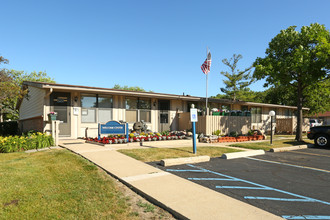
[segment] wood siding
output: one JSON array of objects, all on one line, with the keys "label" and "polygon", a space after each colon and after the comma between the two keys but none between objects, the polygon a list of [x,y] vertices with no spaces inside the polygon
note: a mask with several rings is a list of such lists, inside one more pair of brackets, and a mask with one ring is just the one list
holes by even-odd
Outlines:
[{"label": "wood siding", "polygon": [[[246,134],[251,128],[251,117],[247,116],[198,116],[198,121],[196,124],[196,132],[198,133],[211,134],[219,129],[223,135],[235,131],[241,134]],[[179,130],[185,130],[193,128],[190,121],[190,113],[180,113],[178,119],[179,117]]]},{"label": "wood siding", "polygon": [[28,91],[28,98],[24,98],[20,107],[19,113],[19,117],[21,121],[22,120],[40,116],[43,116],[44,106],[45,90],[34,87],[29,87]]}]

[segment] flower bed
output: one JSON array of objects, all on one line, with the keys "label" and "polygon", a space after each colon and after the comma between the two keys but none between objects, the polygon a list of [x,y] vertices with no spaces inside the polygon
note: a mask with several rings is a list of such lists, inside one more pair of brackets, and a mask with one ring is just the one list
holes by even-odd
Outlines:
[{"label": "flower bed", "polygon": [[[139,134],[134,132],[129,134],[128,142],[140,142],[155,141],[174,140],[178,140],[185,139],[186,135],[182,132],[181,133],[175,132],[165,132],[161,134],[162,133],[143,133]],[[86,142],[91,142],[103,144],[118,144],[127,143],[127,138],[123,135],[110,135],[107,137],[103,137],[99,139],[97,138],[85,138]]]},{"label": "flower bed", "polygon": [[219,143],[228,142],[238,142],[249,141],[260,140],[264,140],[265,138],[265,136],[263,135],[255,135],[251,136],[246,136],[230,137],[219,137],[218,140]]},{"label": "flower bed", "polygon": [[26,136],[15,136],[1,137],[0,135],[0,153],[6,153],[23,151],[27,150],[44,148],[49,147],[54,145],[54,141],[51,135],[44,134],[39,132]]}]

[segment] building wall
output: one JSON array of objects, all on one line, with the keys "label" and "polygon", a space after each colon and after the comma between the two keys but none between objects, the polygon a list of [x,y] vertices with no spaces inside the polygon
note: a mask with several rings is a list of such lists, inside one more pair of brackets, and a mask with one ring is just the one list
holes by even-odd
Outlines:
[{"label": "building wall", "polygon": [[39,117],[35,117],[28,119],[21,120],[20,119],[19,124],[20,131],[24,133],[25,132],[32,130],[42,132],[44,132],[44,126],[43,117],[41,116],[37,116]]},{"label": "building wall", "polygon": [[43,111],[44,99],[46,92],[45,90],[34,87],[29,87],[28,90],[28,96],[24,98],[21,104],[19,111],[19,119],[22,120],[35,117],[42,116],[43,116]]}]

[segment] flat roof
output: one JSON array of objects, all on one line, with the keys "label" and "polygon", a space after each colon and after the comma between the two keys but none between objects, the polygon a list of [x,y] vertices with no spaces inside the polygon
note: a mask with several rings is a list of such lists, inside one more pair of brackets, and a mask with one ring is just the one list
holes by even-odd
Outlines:
[{"label": "flat roof", "polygon": [[[112,89],[108,88],[94,87],[75,85],[53,83],[39,82],[24,81],[23,84],[24,85],[36,87],[44,89],[53,89],[57,91],[62,91],[60,90],[66,91],[70,90],[71,91],[76,91],[88,93],[96,93],[118,95],[132,96],[153,98],[164,99],[171,99],[191,101],[196,101],[205,102],[207,98],[203,97],[184,95],[180,95],[160,93],[150,92],[135,91]],[[250,102],[241,101],[237,100],[235,101],[226,99],[222,99],[208,98],[208,101],[214,103],[233,104],[237,104],[249,106],[263,107],[278,108],[297,109],[297,106],[288,106],[275,104],[271,104]],[[303,108],[303,110],[309,110],[309,108]]]}]

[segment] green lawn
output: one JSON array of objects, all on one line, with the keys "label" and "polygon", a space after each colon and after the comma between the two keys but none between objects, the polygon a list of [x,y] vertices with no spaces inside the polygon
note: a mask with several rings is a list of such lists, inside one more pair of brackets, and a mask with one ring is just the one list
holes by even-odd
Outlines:
[{"label": "green lawn", "polygon": [[18,153],[0,154],[0,219],[140,219],[137,213],[131,209],[129,202],[129,198],[120,191],[115,183],[115,181],[94,165],[86,160],[66,150],[48,150],[50,151],[31,153]]},{"label": "green lawn", "polygon": [[294,137],[290,138],[292,139],[281,139],[283,140],[278,139],[273,140],[273,144],[271,146],[270,141],[271,140],[268,140],[261,142],[240,143],[234,143],[229,146],[238,147],[250,149],[262,149],[266,151],[268,151],[273,148],[288,147],[298,145],[310,144],[314,142],[305,138],[303,142],[298,142],[294,140]]},{"label": "green lawn", "polygon": [[141,161],[145,162],[160,161],[160,160],[170,158],[189,157],[201,155],[207,155],[211,157],[219,157],[223,155],[222,154],[226,153],[235,152],[241,151],[235,149],[219,147],[198,147],[197,150],[197,155],[193,154],[193,150],[192,147],[184,147],[182,148],[156,148],[140,149],[124,150],[120,150],[118,151],[122,153]]}]

